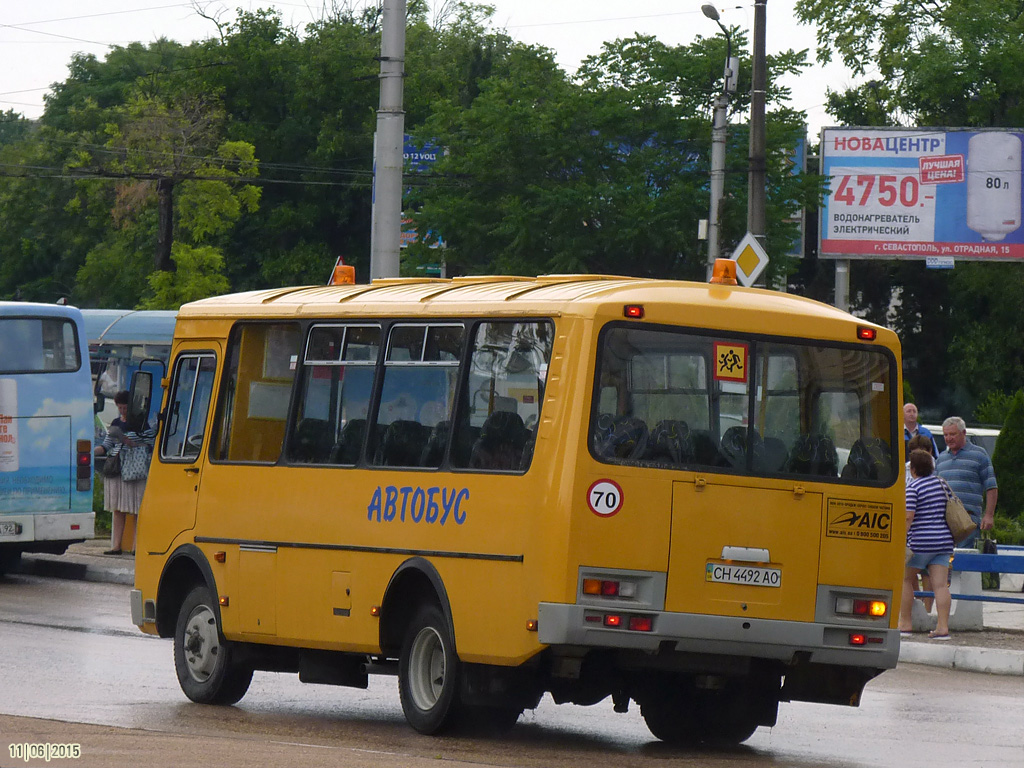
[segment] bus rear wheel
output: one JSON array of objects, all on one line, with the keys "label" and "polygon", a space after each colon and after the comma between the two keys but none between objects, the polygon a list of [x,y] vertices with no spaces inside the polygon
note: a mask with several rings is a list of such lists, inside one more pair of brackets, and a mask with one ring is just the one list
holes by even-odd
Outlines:
[{"label": "bus rear wheel", "polygon": [[197,703],[226,705],[236,703],[244,696],[252,680],[253,668],[241,664],[235,659],[234,646],[222,638],[218,624],[214,598],[206,586],[198,586],[190,592],[183,603],[179,612],[174,639],[174,653],[175,669],[181,688],[187,697]]},{"label": "bus rear wheel", "polygon": [[403,643],[399,666],[399,689],[402,708],[408,722],[418,732],[429,735],[439,733],[454,726],[459,708],[459,687],[460,663],[456,655],[454,641],[447,622],[438,606],[428,605],[419,609],[410,625]]}]

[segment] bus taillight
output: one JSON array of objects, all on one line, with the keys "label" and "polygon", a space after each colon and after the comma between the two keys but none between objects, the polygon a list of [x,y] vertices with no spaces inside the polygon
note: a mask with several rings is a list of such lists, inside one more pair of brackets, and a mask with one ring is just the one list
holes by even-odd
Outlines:
[{"label": "bus taillight", "polygon": [[92,450],[92,442],[89,440],[76,440],[76,463],[77,467],[76,476],[76,488],[80,491],[88,491],[91,486],[91,482],[92,468],[91,464]]},{"label": "bus taillight", "polygon": [[604,597],[634,597],[636,594],[636,585],[634,582],[615,580],[583,579],[583,593],[587,595],[598,595]]},{"label": "bus taillight", "polygon": [[836,613],[876,618],[880,618],[886,616],[888,612],[888,606],[885,601],[879,600],[848,598],[837,598],[835,605]]}]

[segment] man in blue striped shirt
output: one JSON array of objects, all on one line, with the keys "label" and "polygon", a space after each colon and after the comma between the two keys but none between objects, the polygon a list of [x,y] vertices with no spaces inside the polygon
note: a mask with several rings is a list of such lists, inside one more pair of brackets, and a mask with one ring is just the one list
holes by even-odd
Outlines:
[{"label": "man in blue striped shirt", "polygon": [[[947,448],[939,456],[936,462],[936,471],[950,486],[960,499],[975,522],[980,524],[980,530],[990,530],[993,526],[998,492],[995,474],[990,458],[983,448],[967,441],[965,423],[961,418],[953,416],[946,419],[941,427]],[[977,530],[959,546],[966,548],[975,547],[979,531]]]}]

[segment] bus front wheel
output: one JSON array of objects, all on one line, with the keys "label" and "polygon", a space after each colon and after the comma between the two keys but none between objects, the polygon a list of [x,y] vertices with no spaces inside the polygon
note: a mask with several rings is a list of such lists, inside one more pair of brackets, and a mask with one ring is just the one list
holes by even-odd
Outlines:
[{"label": "bus front wheel", "polygon": [[250,684],[254,669],[238,663],[234,658],[234,647],[222,638],[218,626],[214,599],[207,586],[198,586],[189,593],[179,611],[174,640],[174,657],[176,673],[181,687],[186,696],[194,702],[208,704],[233,704],[242,699]]},{"label": "bus front wheel", "polygon": [[408,722],[418,732],[429,735],[439,733],[452,726],[456,718],[459,705],[459,683],[460,663],[456,655],[454,641],[447,622],[438,606],[429,605],[420,608],[410,625],[403,643],[399,667],[399,689],[402,708]]}]

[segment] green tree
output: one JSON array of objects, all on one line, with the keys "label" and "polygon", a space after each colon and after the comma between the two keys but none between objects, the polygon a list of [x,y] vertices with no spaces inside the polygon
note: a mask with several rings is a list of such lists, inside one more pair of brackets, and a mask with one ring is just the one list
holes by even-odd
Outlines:
[{"label": "green tree", "polygon": [[[585,61],[575,82],[556,67],[548,50],[520,46],[512,48],[508,71],[481,81],[479,95],[467,109],[454,104],[439,105],[422,129],[450,151],[438,168],[435,183],[415,189],[417,229],[443,233],[448,245],[444,258],[453,272],[505,272],[519,274],[578,271],[703,278],[703,246],[696,240],[696,220],[706,217],[709,143],[709,108],[724,51],[716,39],[700,41],[689,48],[670,48],[647,36],[608,43],[602,53]],[[790,174],[783,152],[772,151],[769,242],[775,254],[787,251],[794,240],[795,226],[783,222],[801,202],[814,197],[818,182]],[[733,162],[743,170],[729,174],[724,218],[736,243],[745,229],[746,159],[745,135],[738,129],[732,145]],[[795,145],[799,116],[782,108],[774,112],[769,134],[773,149]],[[788,53],[771,62],[776,72],[800,70],[802,57]],[[421,263],[438,257],[421,246],[412,250]],[[773,99],[785,100],[787,93],[775,90]]]},{"label": "green tree", "polygon": [[993,451],[992,462],[999,485],[998,504],[1001,511],[1024,522],[1024,476],[1020,471],[1024,464],[1024,391],[1018,391],[1014,396]]},{"label": "green tree", "polygon": [[211,246],[192,246],[179,242],[174,244],[172,257],[176,263],[176,271],[154,271],[148,277],[153,296],[140,302],[139,309],[178,309],[182,304],[211,296],[226,293],[230,286],[223,274],[224,260],[220,250]]}]

